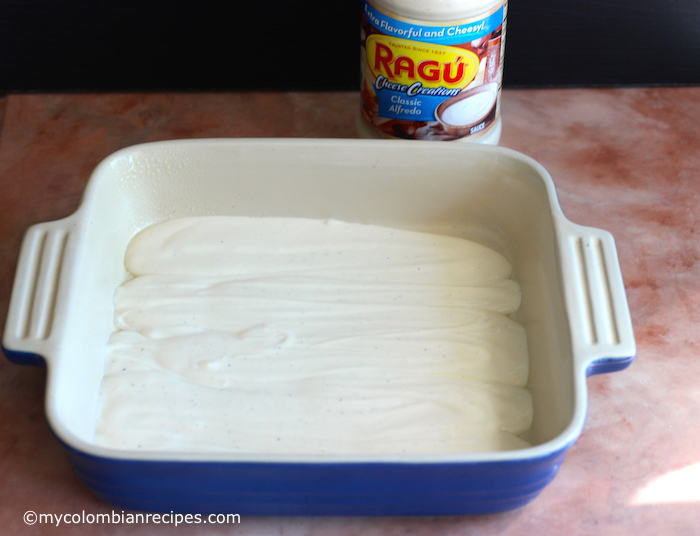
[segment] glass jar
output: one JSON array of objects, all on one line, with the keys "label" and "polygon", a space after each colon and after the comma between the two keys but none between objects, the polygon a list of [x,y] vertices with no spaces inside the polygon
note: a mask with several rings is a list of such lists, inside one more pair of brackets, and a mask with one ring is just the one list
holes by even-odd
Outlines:
[{"label": "glass jar", "polygon": [[358,125],[362,137],[394,138],[442,141],[458,140],[497,144],[501,134],[500,104],[507,8],[507,0],[363,0],[361,35],[361,65],[362,69],[361,108]]}]

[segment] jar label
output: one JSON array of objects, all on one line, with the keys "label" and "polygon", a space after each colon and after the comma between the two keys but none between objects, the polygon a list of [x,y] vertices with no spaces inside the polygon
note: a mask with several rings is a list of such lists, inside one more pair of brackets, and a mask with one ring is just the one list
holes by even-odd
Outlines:
[{"label": "jar label", "polygon": [[364,0],[362,14],[362,56],[363,60],[362,105],[364,119],[386,136],[414,139],[451,139],[481,135],[486,132],[498,116],[498,98],[500,94],[502,49],[501,43],[506,11],[505,1],[493,10],[477,18],[443,23],[420,22],[400,17],[375,7],[368,0]]}]

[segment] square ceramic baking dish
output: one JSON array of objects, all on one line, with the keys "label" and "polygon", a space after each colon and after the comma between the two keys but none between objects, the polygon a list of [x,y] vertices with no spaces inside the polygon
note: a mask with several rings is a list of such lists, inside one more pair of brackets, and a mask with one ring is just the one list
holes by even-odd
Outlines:
[{"label": "square ceramic baking dish", "polygon": [[[92,172],[79,210],[67,218],[30,227],[21,248],[2,348],[14,363],[47,365],[46,412],[51,429],[63,445],[79,478],[101,499],[120,508],[156,512],[224,513],[276,515],[452,515],[492,513],[516,508],[532,500],[554,477],[567,452],[583,429],[587,404],[586,375],[625,369],[635,355],[635,342],[613,238],[606,231],[572,224],[561,213],[552,179],[543,167],[524,155],[499,147],[452,143],[357,140],[218,139],[161,142],[129,147],[109,156]],[[522,305],[515,318],[526,327],[530,360],[529,388],[534,401],[534,423],[525,437],[534,446],[517,451],[454,455],[271,455],[263,452],[239,455],[118,451],[95,446],[92,442],[105,345],[113,326],[113,292],[124,276],[124,249],[133,235],[149,224],[172,218],[205,214],[331,218],[460,236],[486,244],[509,257],[522,290]]]}]

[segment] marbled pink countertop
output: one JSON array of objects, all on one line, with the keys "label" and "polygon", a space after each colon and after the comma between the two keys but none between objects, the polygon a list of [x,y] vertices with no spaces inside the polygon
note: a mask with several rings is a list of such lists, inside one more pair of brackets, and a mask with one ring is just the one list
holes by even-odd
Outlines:
[{"label": "marbled pink countertop", "polygon": [[[628,370],[589,378],[590,399],[587,426],[553,482],[529,505],[509,513],[468,518],[242,518],[240,525],[42,525],[26,526],[23,513],[110,513],[76,478],[45,422],[43,411],[45,371],[0,361],[0,534],[171,534],[418,535],[641,535],[700,535],[700,237],[700,88],[507,90],[503,98],[503,144],[537,159],[554,176],[565,215],[572,221],[609,230],[615,236],[637,339],[638,357]],[[98,161],[118,149],[140,142],[189,137],[356,137],[354,123],[359,97],[354,93],[216,93],[184,94],[11,95],[0,100],[4,116],[0,140],[0,326],[4,323],[21,235],[29,225],[66,216],[75,211],[86,179]]]}]

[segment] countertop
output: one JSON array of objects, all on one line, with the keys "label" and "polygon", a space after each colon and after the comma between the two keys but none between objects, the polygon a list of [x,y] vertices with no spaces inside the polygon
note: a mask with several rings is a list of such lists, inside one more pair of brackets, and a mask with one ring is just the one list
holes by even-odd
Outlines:
[{"label": "countertop", "polygon": [[[700,534],[700,191],[700,88],[659,88],[505,90],[503,97],[503,146],[521,151],[539,161],[553,176],[565,215],[574,222],[610,230],[616,240],[637,342],[637,359],[627,370],[589,378],[589,412],[583,434],[571,449],[555,480],[529,505],[503,514],[472,517],[422,518],[243,518],[236,525],[151,525],[24,524],[25,511],[48,514],[112,512],[76,479],[42,412],[46,371],[0,360],[0,532],[11,534],[166,534],[423,535],[678,535]],[[29,225],[70,215],[77,207],[85,181],[98,161],[116,150],[140,142],[179,138],[226,137],[356,137],[355,120],[359,96],[355,93],[255,93],[193,93],[10,95],[0,99],[3,120],[0,141],[0,323],[4,324],[21,236]]]}]

